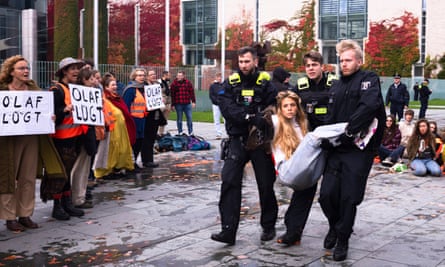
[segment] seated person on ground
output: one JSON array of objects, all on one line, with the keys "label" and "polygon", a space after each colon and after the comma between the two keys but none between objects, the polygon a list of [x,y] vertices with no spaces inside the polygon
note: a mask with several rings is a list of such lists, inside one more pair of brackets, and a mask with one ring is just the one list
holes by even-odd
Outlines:
[{"label": "seated person on ground", "polygon": [[411,137],[408,142],[407,151],[410,162],[410,167],[413,171],[413,174],[417,176],[425,176],[428,172],[433,176],[441,176],[442,172],[439,166],[435,160],[436,158],[435,150],[436,144],[434,135],[432,134],[430,130],[428,121],[425,119],[419,119],[416,124],[415,128]]},{"label": "seated person on ground", "polygon": [[404,147],[400,147],[401,137],[401,133],[396,124],[394,115],[387,115],[386,119],[386,123],[382,140],[382,142],[378,149],[378,153],[379,157],[382,161],[381,160],[382,165],[387,166],[391,166],[398,161],[403,153]]}]

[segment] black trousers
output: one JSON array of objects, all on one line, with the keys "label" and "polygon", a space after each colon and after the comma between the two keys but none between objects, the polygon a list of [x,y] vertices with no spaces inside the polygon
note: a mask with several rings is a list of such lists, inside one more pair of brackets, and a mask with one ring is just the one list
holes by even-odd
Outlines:
[{"label": "black trousers", "polygon": [[159,112],[157,111],[151,111],[148,115],[145,120],[144,133],[144,138],[141,145],[141,159],[143,163],[147,163],[155,161],[154,160],[154,158],[153,149],[157,134],[159,127],[159,120],[155,120],[155,112]]},{"label": "black trousers", "polygon": [[241,140],[235,138],[230,141],[228,156],[224,163],[222,170],[222,179],[221,192],[219,204],[219,208],[221,219],[223,229],[237,230],[240,218],[240,212],[242,188],[242,180],[245,166],[249,159],[252,163],[259,192],[261,212],[260,223],[264,230],[269,230],[274,229],[277,218],[278,208],[277,202],[273,186],[276,179],[274,166],[272,160],[271,155],[266,153],[263,149],[259,148],[251,151],[246,151]]},{"label": "black trousers", "polygon": [[328,220],[330,228],[335,230],[339,239],[347,240],[353,231],[353,227],[356,215],[357,207],[363,200],[368,176],[373,163],[374,152],[366,150],[362,151],[357,148],[351,148],[346,151],[341,151],[335,150],[330,152],[327,159],[327,165],[323,175],[323,179],[321,184],[319,201],[322,209]]},{"label": "black trousers", "polygon": [[399,121],[404,118],[404,114],[403,113],[404,109],[404,105],[402,104],[395,103],[391,103],[390,110],[390,114],[395,115],[393,116],[397,119],[398,116],[398,121]]},{"label": "black trousers", "polygon": [[425,118],[426,114],[426,111],[428,107],[428,98],[424,98],[420,99],[420,104],[421,104],[419,112],[419,119],[424,118]]},{"label": "black trousers", "polygon": [[297,233],[301,235],[302,233],[308,218],[312,204],[313,203],[318,183],[309,188],[302,190],[293,192],[290,203],[286,212],[284,220],[287,230],[288,234],[295,234]]}]

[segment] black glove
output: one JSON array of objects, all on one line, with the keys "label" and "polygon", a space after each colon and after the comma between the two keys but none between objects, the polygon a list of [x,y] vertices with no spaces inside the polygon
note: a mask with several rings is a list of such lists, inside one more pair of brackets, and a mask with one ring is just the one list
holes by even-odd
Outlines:
[{"label": "black glove", "polygon": [[320,148],[322,148],[324,150],[332,150],[334,148],[333,144],[329,141],[330,140],[326,138],[322,138],[320,144]]},{"label": "black glove", "polygon": [[345,134],[347,133],[343,133],[336,139],[336,143],[337,142],[344,145],[351,144],[354,139],[354,136],[349,136]]},{"label": "black glove", "polygon": [[266,120],[264,119],[262,114],[258,113],[257,114],[249,119],[250,122],[259,129],[264,129],[266,125]]}]

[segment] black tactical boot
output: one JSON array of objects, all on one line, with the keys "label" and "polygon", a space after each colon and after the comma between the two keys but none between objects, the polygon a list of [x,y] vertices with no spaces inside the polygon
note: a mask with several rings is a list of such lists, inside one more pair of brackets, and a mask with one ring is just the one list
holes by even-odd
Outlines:
[{"label": "black tactical boot", "polygon": [[231,246],[235,244],[236,234],[236,230],[228,226],[224,226],[221,228],[223,228],[221,232],[214,234],[211,235],[211,239],[215,241],[226,243]]},{"label": "black tactical boot", "polygon": [[336,261],[342,261],[346,259],[347,258],[348,246],[348,240],[346,239],[338,239],[336,246],[333,253],[333,259]]},{"label": "black tactical boot", "polygon": [[60,199],[54,199],[54,204],[52,213],[52,217],[58,220],[68,220],[70,219],[70,215],[64,210],[61,204]]},{"label": "black tactical boot", "polygon": [[324,248],[326,249],[330,249],[334,248],[337,242],[337,236],[336,231],[332,228],[330,228],[329,231],[324,240]]},{"label": "black tactical boot", "polygon": [[65,192],[62,197],[61,203],[64,210],[71,216],[80,217],[84,215],[84,211],[80,209],[74,207],[73,202],[72,204],[72,199],[70,194]]}]

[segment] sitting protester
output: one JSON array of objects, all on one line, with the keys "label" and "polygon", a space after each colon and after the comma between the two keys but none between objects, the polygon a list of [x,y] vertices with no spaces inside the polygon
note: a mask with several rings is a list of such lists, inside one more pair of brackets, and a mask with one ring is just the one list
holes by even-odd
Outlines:
[{"label": "sitting protester", "polygon": [[413,134],[409,140],[407,149],[408,157],[410,161],[410,167],[413,171],[414,175],[419,176],[425,176],[428,172],[433,176],[440,177],[442,172],[440,167],[435,160],[436,158],[435,150],[436,144],[434,135],[431,133],[427,119],[420,119],[416,124]]},{"label": "sitting protester", "polygon": [[381,143],[378,149],[378,154],[382,165],[390,167],[399,160],[400,157],[403,153],[404,148],[400,146],[401,138],[401,133],[396,124],[394,115],[387,115],[383,138]]},{"label": "sitting protester", "polygon": [[400,146],[403,146],[404,152],[401,157],[401,158],[405,158],[407,157],[406,148],[408,144],[408,141],[413,132],[415,126],[414,115],[414,111],[410,109],[409,109],[405,111],[404,115],[404,119],[400,120],[399,124],[399,129],[401,133],[401,141]]},{"label": "sitting protester", "polygon": [[436,144],[435,150],[436,156],[436,162],[438,163],[442,170],[443,170],[444,165],[443,156],[443,140],[437,131],[437,123],[434,121],[430,121],[429,123],[429,127],[432,134],[434,135]]}]

